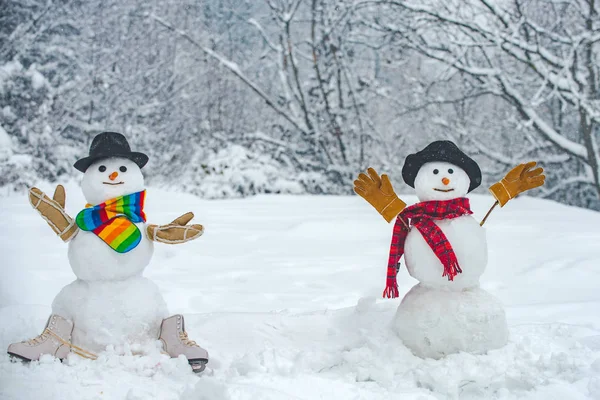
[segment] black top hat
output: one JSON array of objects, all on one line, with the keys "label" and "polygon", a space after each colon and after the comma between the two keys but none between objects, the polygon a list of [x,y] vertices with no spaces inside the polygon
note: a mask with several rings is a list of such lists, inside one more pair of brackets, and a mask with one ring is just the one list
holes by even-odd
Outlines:
[{"label": "black top hat", "polygon": [[126,138],[122,134],[114,132],[102,132],[95,137],[90,145],[89,156],[78,160],[73,166],[78,170],[84,173],[90,165],[99,160],[114,157],[120,157],[129,159],[136,163],[141,169],[148,161],[148,155],[137,152],[132,152]]},{"label": "black top hat", "polygon": [[464,170],[470,178],[470,186],[468,192],[470,192],[479,186],[482,178],[480,169],[477,163],[460,150],[452,141],[436,141],[431,143],[422,150],[414,154],[410,154],[406,159],[402,171],[402,175],[405,183],[414,188],[414,181],[419,170],[425,163],[432,162],[447,162],[457,166]]}]

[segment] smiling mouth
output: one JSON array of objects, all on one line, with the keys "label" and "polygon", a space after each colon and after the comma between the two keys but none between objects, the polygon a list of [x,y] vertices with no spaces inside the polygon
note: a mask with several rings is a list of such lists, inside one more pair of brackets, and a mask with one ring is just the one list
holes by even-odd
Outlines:
[{"label": "smiling mouth", "polygon": [[117,185],[124,184],[124,182],[112,183],[107,182],[103,182],[103,184],[110,185],[114,185],[112,186]]},{"label": "smiling mouth", "polygon": [[455,189],[442,189],[434,188],[435,191],[444,192],[450,192],[454,190]]}]

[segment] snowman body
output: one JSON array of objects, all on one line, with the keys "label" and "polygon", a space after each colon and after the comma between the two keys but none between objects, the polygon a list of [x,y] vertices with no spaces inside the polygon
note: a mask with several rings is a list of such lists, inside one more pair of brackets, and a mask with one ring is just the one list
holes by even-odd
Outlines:
[{"label": "snowman body", "polygon": [[[456,352],[482,353],[505,345],[508,339],[508,331],[505,314],[501,303],[494,297],[479,287],[479,279],[485,270],[487,262],[487,247],[485,231],[471,215],[464,215],[456,218],[434,221],[449,241],[462,271],[451,282],[443,275],[444,267],[419,230],[413,226],[408,234],[404,247],[405,262],[410,275],[420,281],[404,297],[394,318],[393,327],[406,346],[417,356],[437,359]],[[454,165],[444,162],[429,162],[420,167],[414,183],[419,201],[448,200],[466,195],[471,181],[466,172]]]},{"label": "snowman body", "polygon": [[420,282],[423,286],[437,289],[442,288],[449,290],[458,291],[479,285],[479,279],[485,270],[487,262],[487,246],[485,230],[471,215],[465,215],[454,219],[434,221],[451,243],[459,264],[463,272],[459,274],[451,282],[443,275],[444,267],[418,229],[411,229],[407,236],[405,246],[405,262],[409,274]]},{"label": "snowman body", "polygon": [[80,279],[88,281],[101,281],[126,279],[141,274],[147,266],[152,258],[154,246],[152,241],[147,238],[146,224],[143,222],[135,224],[142,234],[142,240],[135,248],[126,253],[117,253],[92,232],[81,231],[68,243],[68,258],[74,273]]},{"label": "snowman body", "polygon": [[[121,345],[127,343],[145,343],[158,339],[161,321],[168,315],[166,304],[156,285],[142,275],[153,255],[153,242],[147,238],[145,222],[135,223],[142,235],[140,243],[127,253],[118,253],[93,233],[81,230],[69,243],[68,259],[77,279],[62,289],[53,301],[52,307],[54,313],[72,320],[74,324],[72,339],[73,344],[95,352],[104,350],[107,345]],[[82,189],[89,204],[98,204],[116,197],[144,190],[143,178],[139,167],[130,160],[121,158],[103,159],[91,165],[85,173],[82,182]]]}]

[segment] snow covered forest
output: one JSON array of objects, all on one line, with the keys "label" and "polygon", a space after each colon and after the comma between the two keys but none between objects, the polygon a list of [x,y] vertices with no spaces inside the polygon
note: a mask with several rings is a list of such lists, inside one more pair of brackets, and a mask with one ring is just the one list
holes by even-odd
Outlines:
[{"label": "snow covered forest", "polygon": [[354,175],[369,165],[388,173],[399,186],[404,158],[430,141],[447,138],[454,141],[479,162],[485,175],[481,193],[515,164],[538,159],[547,170],[546,186],[532,194],[600,211],[600,3],[596,0],[165,0],[93,0],[87,1],[1,0],[0,5],[0,183],[4,191],[22,190],[38,181],[65,181],[79,176],[72,163],[86,154],[92,138],[103,129],[125,133],[135,150],[147,152],[151,159],[145,171],[150,184],[189,192],[209,198],[246,196],[257,193],[307,193],[350,194]]}]

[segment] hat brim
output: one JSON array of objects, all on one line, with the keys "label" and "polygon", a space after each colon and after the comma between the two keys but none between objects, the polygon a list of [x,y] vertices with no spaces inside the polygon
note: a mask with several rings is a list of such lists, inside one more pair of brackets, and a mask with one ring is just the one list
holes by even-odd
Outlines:
[{"label": "hat brim", "polygon": [[420,153],[410,154],[406,159],[402,171],[403,178],[406,184],[414,189],[414,182],[418,172],[423,165],[429,162],[447,162],[457,166],[464,170],[470,178],[470,185],[468,191],[469,192],[480,186],[482,178],[480,167],[475,161],[461,152],[458,154],[431,152],[422,152]]},{"label": "hat brim", "polygon": [[140,169],[144,167],[147,163],[149,158],[146,154],[137,152],[130,152],[121,154],[117,153],[109,154],[101,154],[93,156],[82,158],[75,162],[74,167],[81,172],[85,173],[89,166],[96,162],[103,159],[114,158],[126,158],[136,163]]}]

